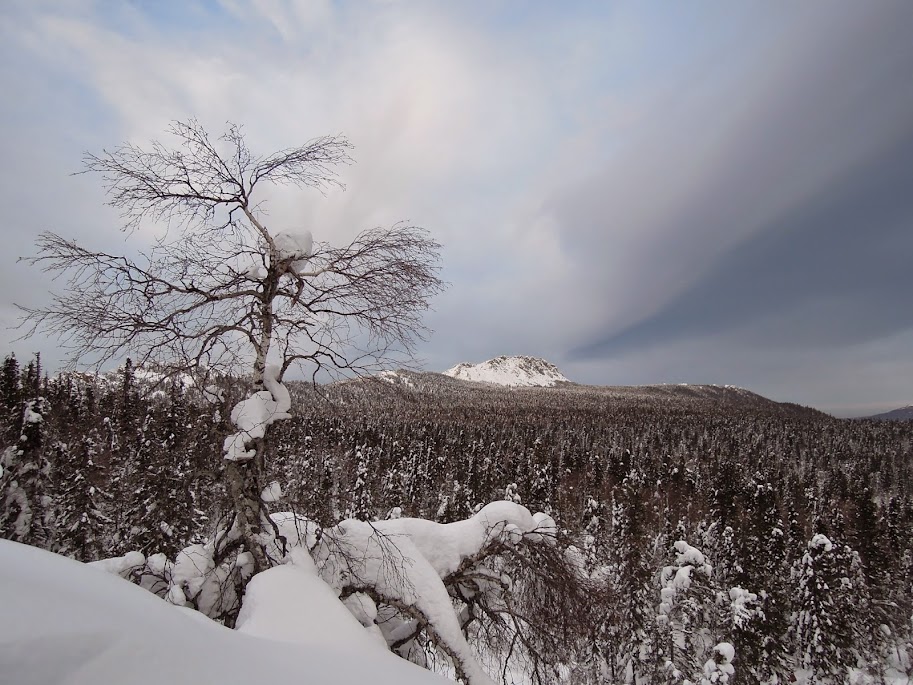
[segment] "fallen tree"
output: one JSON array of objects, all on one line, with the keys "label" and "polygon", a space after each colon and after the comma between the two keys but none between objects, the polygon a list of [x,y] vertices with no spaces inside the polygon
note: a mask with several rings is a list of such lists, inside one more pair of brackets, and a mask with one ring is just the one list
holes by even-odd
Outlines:
[{"label": "fallen tree", "polygon": [[[534,683],[554,682],[562,665],[573,662],[575,647],[586,633],[594,588],[568,551],[553,519],[544,513],[533,514],[517,503],[501,501],[489,504],[468,519],[447,524],[412,518],[396,518],[374,522],[349,519],[325,528],[303,516],[282,512],[271,517],[277,534],[268,553],[324,583],[377,642],[402,657],[429,668],[442,665],[461,681],[475,685],[487,685],[520,673]],[[206,543],[187,547],[172,561],[155,554],[147,559],[136,553],[100,563],[104,569],[132,579],[172,603],[196,609],[221,622],[238,611],[237,626],[240,631],[258,622],[257,612],[277,610],[263,607],[283,599],[261,587],[270,586],[273,570],[260,573],[251,582],[241,602],[240,588],[253,571],[252,560],[243,554],[220,560],[218,550],[227,548],[223,541],[237,539],[237,530],[223,530]]]}]

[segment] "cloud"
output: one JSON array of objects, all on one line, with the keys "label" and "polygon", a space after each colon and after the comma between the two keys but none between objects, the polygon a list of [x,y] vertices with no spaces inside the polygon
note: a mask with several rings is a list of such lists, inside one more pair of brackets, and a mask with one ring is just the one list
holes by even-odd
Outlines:
[{"label": "cloud", "polygon": [[913,198],[908,191],[913,185],[913,124],[904,139],[889,142],[886,149],[875,152],[873,158],[806,198],[723,253],[688,286],[677,293],[655,313],[630,326],[575,351],[577,357],[612,355],[637,346],[672,342],[679,338],[705,337],[727,331],[739,331],[742,344],[823,347],[852,344],[884,337],[913,326],[913,310],[904,305],[913,286],[913,271],[910,266],[913,255]]},{"label": "cloud", "polygon": [[[530,160],[546,152],[553,117],[536,59],[520,58],[509,41],[492,41],[469,20],[397,5],[366,6],[359,13],[338,5],[299,22],[302,7],[288,3],[231,3],[231,15],[212,18],[221,31],[207,32],[200,23],[172,24],[172,18],[123,10],[117,16],[100,14],[90,4],[65,13],[49,6],[21,7],[8,48],[22,64],[7,82],[65,84],[69,98],[49,88],[28,105],[37,117],[27,144],[10,146],[9,182],[2,191],[8,203],[26,178],[47,177],[40,194],[27,187],[28,204],[38,203],[41,193],[60,198],[37,213],[22,210],[13,223],[17,249],[22,255],[38,230],[73,227],[93,217],[98,223],[86,232],[98,239],[117,235],[114,216],[98,206],[85,213],[85,196],[79,196],[79,217],[61,209],[77,200],[77,192],[58,170],[76,170],[83,149],[160,137],[169,120],[194,116],[218,131],[226,119],[243,122],[252,146],[268,152],[324,133],[345,132],[356,145],[357,164],[341,171],[349,192],[327,195],[276,189],[266,195],[269,225],[307,224],[319,238],[342,241],[364,228],[407,220],[434,228],[435,236],[448,246],[452,274],[460,274],[487,260],[504,267],[512,256],[532,249],[514,243],[502,199],[519,191],[511,180],[530,166]],[[25,116],[24,109],[11,102],[7,116]],[[40,282],[19,269],[14,278]],[[102,194],[96,187],[90,201],[100,205]],[[95,122],[85,113],[100,112]]]},{"label": "cloud", "polygon": [[[195,116],[214,131],[230,120],[243,124],[253,148],[267,152],[328,133],[346,133],[355,144],[357,164],[340,170],[347,192],[315,193],[277,189],[267,193],[269,226],[307,225],[318,239],[344,241],[360,229],[405,220],[428,227],[444,245],[444,276],[452,285],[427,320],[437,332],[419,352],[436,370],[505,353],[540,354],[576,370],[575,380],[595,382],[663,380],[699,370],[721,382],[759,382],[774,393],[796,389],[785,377],[745,370],[790,368],[811,349],[825,348],[833,364],[906,334],[909,318],[897,294],[910,287],[901,265],[911,246],[902,228],[908,211],[899,189],[908,182],[913,56],[906,30],[913,16],[909,3],[702,7],[574,3],[517,7],[498,3],[345,3],[266,0],[108,5],[87,0],[79,3],[11,2],[0,13],[0,79],[9,94],[0,106],[5,163],[0,170],[0,201],[9,213],[2,234],[10,252],[0,260],[0,287],[34,301],[43,297],[49,283],[14,262],[41,229],[54,228],[92,242],[133,250],[145,235],[124,242],[93,178],[72,176],[83,150],[160,137],[170,120]],[[812,402],[831,401],[833,368],[821,362],[806,379]],[[49,341],[11,346],[21,353],[38,345],[51,362],[58,353]],[[883,374],[873,372],[872,388],[888,388]]]},{"label": "cloud", "polygon": [[[802,287],[813,287],[822,253],[858,265],[864,274],[879,270],[879,254],[904,254],[907,247],[896,226],[906,212],[904,155],[893,148],[906,145],[913,116],[913,95],[903,75],[913,63],[913,50],[902,34],[900,16],[909,12],[897,5],[892,12],[809,13],[779,31],[776,54],[771,54],[771,34],[729,59],[736,80],[724,71],[698,94],[680,86],[676,114],[670,117],[667,107],[639,125],[640,137],[622,149],[601,172],[550,199],[545,208],[561,231],[565,248],[579,275],[575,290],[585,296],[586,310],[594,313],[590,325],[577,332],[572,356],[604,356],[628,345],[661,343],[668,337],[766,316],[777,301],[790,307]],[[848,276],[855,297],[876,305],[884,297],[885,318],[892,319],[888,292],[873,293],[870,286]],[[898,284],[884,277],[882,291]],[[833,214],[852,211],[855,231],[848,217]],[[800,244],[802,240],[822,240],[819,246]],[[783,268],[803,275],[779,276]],[[852,190],[854,206],[843,198]]]}]

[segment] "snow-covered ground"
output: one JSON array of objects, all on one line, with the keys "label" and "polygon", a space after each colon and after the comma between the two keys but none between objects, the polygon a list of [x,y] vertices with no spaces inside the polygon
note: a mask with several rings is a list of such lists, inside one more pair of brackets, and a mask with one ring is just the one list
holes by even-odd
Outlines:
[{"label": "snow-covered ground", "polygon": [[550,387],[557,383],[570,381],[555,366],[546,360],[527,356],[500,356],[478,364],[462,363],[444,372],[444,375],[463,380],[509,386]]},{"label": "snow-covered ground", "polygon": [[36,548],[0,539],[0,682],[4,685],[95,685],[114,683],[125,685],[198,685],[205,683],[249,685],[262,682],[323,684],[422,685],[451,682],[392,655],[375,642],[323,582],[292,566],[279,567],[260,575],[252,587],[254,602],[238,631],[229,630],[190,610],[175,607],[117,576]]}]

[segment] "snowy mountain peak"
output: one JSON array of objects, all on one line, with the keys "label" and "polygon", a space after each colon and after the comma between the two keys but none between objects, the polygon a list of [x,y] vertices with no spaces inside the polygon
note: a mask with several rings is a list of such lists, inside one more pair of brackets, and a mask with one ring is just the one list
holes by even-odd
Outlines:
[{"label": "snowy mountain peak", "polygon": [[562,382],[570,382],[553,364],[538,357],[522,356],[500,356],[478,364],[461,363],[443,373],[445,375],[462,380],[512,386],[525,386],[550,387]]}]

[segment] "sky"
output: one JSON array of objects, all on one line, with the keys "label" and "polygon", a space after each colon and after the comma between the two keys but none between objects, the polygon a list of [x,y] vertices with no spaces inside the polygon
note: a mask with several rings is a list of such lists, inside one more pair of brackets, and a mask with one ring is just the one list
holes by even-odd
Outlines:
[{"label": "sky", "polygon": [[53,339],[17,340],[15,304],[40,304],[56,283],[16,259],[33,253],[36,234],[48,229],[106,251],[136,251],[150,234],[124,235],[96,177],[79,174],[83,152],[162,137],[170,121],[195,117],[214,132],[241,123],[253,150],[267,153],[327,134],[345,134],[353,144],[356,163],[340,170],[345,192],[270,190],[265,196],[272,225],[309,227],[316,239],[341,245],[363,229],[406,221],[425,227],[442,245],[443,278],[450,284],[426,318],[434,332],[417,351],[428,371],[511,353],[545,357],[576,382],[595,384],[710,383],[740,385],[776,400],[813,406],[840,416],[866,415],[913,403],[913,39],[913,4],[905,0],[772,2],[618,2],[226,0],[98,1],[4,0],[0,5],[0,200],[5,214],[0,229],[0,349],[25,359],[37,350],[51,369],[64,358]]}]

